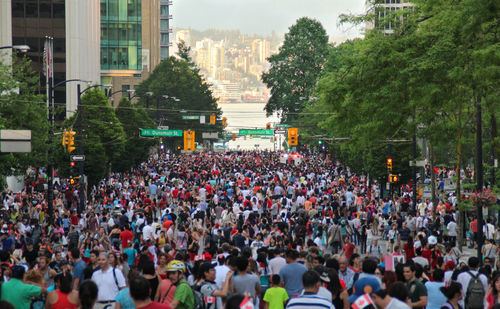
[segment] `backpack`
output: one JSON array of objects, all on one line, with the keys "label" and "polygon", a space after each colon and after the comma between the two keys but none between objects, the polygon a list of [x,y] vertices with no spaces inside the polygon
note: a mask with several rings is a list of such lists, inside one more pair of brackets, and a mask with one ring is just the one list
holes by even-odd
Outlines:
[{"label": "backpack", "polygon": [[485,296],[485,292],[481,281],[479,277],[481,274],[473,275],[470,271],[466,272],[471,276],[467,289],[465,299],[465,309],[476,308],[480,309],[483,308],[483,301]]},{"label": "backpack", "polygon": [[194,308],[192,309],[206,309],[206,304],[205,304],[203,296],[200,290],[201,290],[201,286],[197,285],[196,285],[192,287],[194,298]]}]

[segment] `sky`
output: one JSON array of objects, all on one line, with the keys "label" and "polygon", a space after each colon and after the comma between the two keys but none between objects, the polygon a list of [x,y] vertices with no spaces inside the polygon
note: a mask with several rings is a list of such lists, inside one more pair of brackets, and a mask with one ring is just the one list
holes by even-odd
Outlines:
[{"label": "sky", "polygon": [[338,20],[339,15],[344,13],[351,14],[359,14],[364,12],[365,0],[174,0],[170,11],[173,16],[173,26],[177,28],[190,28],[198,30],[215,29],[232,30],[236,29],[245,34],[251,34],[270,35],[273,30],[279,35],[284,35],[299,17],[309,17],[320,21],[332,41],[340,42],[349,39],[360,36],[360,31],[351,25],[339,25]]}]

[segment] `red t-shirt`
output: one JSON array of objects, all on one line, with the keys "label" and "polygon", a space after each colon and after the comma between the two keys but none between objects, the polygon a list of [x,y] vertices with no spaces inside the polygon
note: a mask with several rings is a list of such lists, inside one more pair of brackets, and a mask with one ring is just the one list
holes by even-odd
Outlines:
[{"label": "red t-shirt", "polygon": [[346,257],[348,259],[350,259],[354,252],[355,246],[353,243],[349,243],[349,244],[344,245],[343,249]]},{"label": "red t-shirt", "polygon": [[173,222],[172,220],[167,220],[169,219],[165,220],[162,226],[166,229],[164,230],[168,230],[170,226]]},{"label": "red t-shirt", "polygon": [[122,243],[122,248],[128,248],[129,241],[130,242],[133,238],[133,234],[132,232],[128,230],[125,230],[120,233],[120,239]]},{"label": "red t-shirt", "polygon": [[475,220],[471,222],[471,228],[473,233],[477,233],[477,219],[475,219]]}]

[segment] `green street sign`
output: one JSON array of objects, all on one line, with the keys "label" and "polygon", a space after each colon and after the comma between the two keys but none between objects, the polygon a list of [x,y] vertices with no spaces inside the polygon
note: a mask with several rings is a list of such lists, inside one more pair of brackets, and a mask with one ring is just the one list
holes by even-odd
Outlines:
[{"label": "green street sign", "polygon": [[290,125],[286,124],[275,124],[274,127],[281,128],[287,128],[291,127]]},{"label": "green street sign", "polygon": [[148,129],[141,129],[141,131],[140,135],[144,137],[182,137],[183,135],[183,131],[181,130],[168,130]]},{"label": "green street sign", "polygon": [[239,131],[239,135],[274,135],[274,131],[271,129],[240,129]]},{"label": "green street sign", "polygon": [[200,118],[200,116],[198,115],[186,115],[182,116],[182,119],[185,120],[199,120]]}]

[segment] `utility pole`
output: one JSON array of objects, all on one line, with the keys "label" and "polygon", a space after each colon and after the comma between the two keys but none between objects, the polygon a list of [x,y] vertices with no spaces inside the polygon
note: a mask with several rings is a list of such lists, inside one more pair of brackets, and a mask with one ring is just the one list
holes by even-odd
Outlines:
[{"label": "utility pole", "polygon": [[412,177],[413,181],[412,186],[412,193],[413,191],[412,198],[412,206],[413,210],[416,210],[417,202],[417,180],[416,163],[417,153],[416,136],[416,132],[414,132],[412,139],[412,155],[414,163],[412,167]]},{"label": "utility pole", "polygon": [[[78,110],[77,119],[78,146],[79,155],[84,155],[83,141],[83,131],[82,124],[83,110],[83,106],[81,102],[81,88],[79,83],[77,86],[78,97],[78,101],[77,112]],[[80,214],[84,211],[85,207],[84,178],[84,162],[83,160],[79,162],[80,189],[79,187],[79,200],[78,213]]]},{"label": "utility pole", "polygon": [[53,176],[54,172],[53,159],[52,139],[53,135],[54,117],[53,80],[53,38],[48,36],[45,38],[44,55],[45,59],[44,74],[46,78],[47,85],[47,105],[49,126],[48,133],[48,146],[49,144],[47,155],[48,164],[47,169],[47,205],[49,218],[49,222],[52,223],[53,219],[53,205],[54,195]]},{"label": "utility pole", "polygon": [[[476,188],[478,193],[481,194],[483,187],[483,170],[482,147],[482,114],[481,101],[479,95],[476,100],[476,139],[476,150],[477,172],[477,186]],[[481,251],[483,243],[483,220],[482,205],[476,205],[477,209],[477,231],[476,235],[478,236],[477,243],[477,255],[480,261],[482,261],[482,251]],[[457,172],[460,173],[460,171]]]}]

